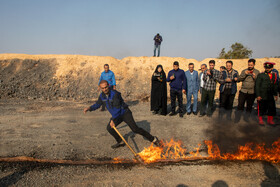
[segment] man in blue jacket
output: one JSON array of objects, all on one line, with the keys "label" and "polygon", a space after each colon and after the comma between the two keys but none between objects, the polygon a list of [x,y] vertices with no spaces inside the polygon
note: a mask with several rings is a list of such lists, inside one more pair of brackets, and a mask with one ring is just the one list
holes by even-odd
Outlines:
[{"label": "man in blue jacket", "polygon": [[114,149],[125,145],[121,138],[112,127],[117,126],[124,121],[131,129],[134,133],[140,134],[150,141],[151,142],[153,142],[156,146],[160,146],[160,142],[157,137],[153,136],[148,132],[143,129],[138,127],[135,122],[131,111],[128,107],[128,106],[124,101],[120,93],[115,90],[110,89],[109,86],[108,82],[105,80],[100,81],[100,82],[99,86],[102,91],[102,92],[99,97],[97,102],[93,105],[89,107],[84,109],[84,114],[88,111],[93,111],[101,107],[102,104],[105,104],[107,109],[111,113],[112,117],[110,120],[109,124],[107,126],[107,131],[114,137],[117,142],[117,143],[111,146]]},{"label": "man in blue jacket", "polygon": [[194,115],[197,115],[197,102],[199,86],[199,80],[198,73],[195,69],[194,71],[194,65],[193,63],[189,63],[189,70],[185,72],[186,80],[186,90],[185,88],[187,95],[187,103],[186,107],[187,115],[190,115],[191,113],[191,100],[193,96],[193,110],[192,110]]},{"label": "man in blue jacket", "polygon": [[[105,80],[108,82],[110,90],[111,89],[116,90],[116,85],[115,76],[113,72],[109,69],[109,65],[107,64],[104,65],[104,70],[101,74],[98,84],[99,86],[100,82],[100,81]],[[102,105],[102,107],[101,111],[105,111],[105,105]],[[100,87],[98,87],[98,92],[100,89]]]},{"label": "man in blue jacket", "polygon": [[185,73],[183,70],[179,69],[179,62],[175,61],[173,64],[173,70],[169,71],[168,76],[166,81],[169,82],[170,82],[170,88],[171,106],[171,111],[172,109],[170,116],[172,116],[176,115],[175,111],[176,105],[176,97],[177,97],[179,105],[179,116],[182,117],[183,117],[183,103],[182,93],[186,93],[185,89],[186,87],[186,80]]}]

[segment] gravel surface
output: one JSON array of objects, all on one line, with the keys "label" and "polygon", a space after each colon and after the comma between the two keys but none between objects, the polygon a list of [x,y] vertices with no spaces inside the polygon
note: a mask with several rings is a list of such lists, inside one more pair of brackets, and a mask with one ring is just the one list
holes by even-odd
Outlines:
[{"label": "gravel surface", "polygon": [[[26,162],[10,163],[0,161],[0,186],[132,186],[265,186],[280,186],[280,179],[279,175],[280,165],[257,161],[236,162],[230,161],[188,161],[175,164],[154,164],[146,166],[125,164],[121,165],[69,165]],[[110,118],[109,112],[95,111],[84,115],[82,111],[84,107],[90,106],[92,102],[53,101],[1,100],[0,105],[0,157],[29,156],[37,158],[82,160],[93,159],[108,159],[116,157],[127,158],[134,158],[127,146],[114,150],[110,146],[115,143],[113,138],[105,130]],[[267,126],[263,127],[257,126],[255,113],[249,122],[242,120],[238,124],[227,120],[217,120],[217,110],[212,118],[204,117],[200,118],[194,115],[184,115],[183,120],[177,116],[164,116],[152,115],[149,111],[149,103],[134,101],[129,101],[130,106],[137,124],[148,131],[162,139],[168,140],[172,139],[181,140],[188,151],[194,151],[198,144],[202,144],[200,148],[202,155],[206,155],[207,150],[203,142],[205,140],[211,140],[219,146],[222,152],[235,152],[239,145],[243,145],[247,142],[259,143],[264,142],[268,145],[279,138],[280,125],[273,127]],[[133,134],[127,125],[123,123],[117,127],[131,145],[138,153],[151,143],[139,135]],[[279,115],[275,120],[279,124]]]}]

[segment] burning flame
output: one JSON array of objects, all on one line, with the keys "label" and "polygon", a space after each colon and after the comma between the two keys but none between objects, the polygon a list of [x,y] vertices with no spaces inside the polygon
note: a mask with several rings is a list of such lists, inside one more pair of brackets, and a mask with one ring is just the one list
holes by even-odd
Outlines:
[{"label": "burning flame", "polygon": [[169,142],[167,141],[165,142],[161,141],[162,147],[154,147],[152,143],[149,148],[144,148],[144,150],[138,154],[142,159],[145,163],[149,163],[158,162],[162,160],[191,160],[196,159],[219,160],[239,160],[243,161],[248,160],[259,160],[266,161],[274,163],[280,163],[280,138],[273,143],[271,148],[266,148],[264,143],[262,144],[258,144],[248,143],[243,146],[238,146],[238,150],[235,154],[227,153],[221,154],[219,147],[211,141],[203,141],[207,145],[208,151],[208,156],[202,156],[199,151],[201,144],[198,145],[195,152],[188,152],[183,146],[181,141],[174,141],[172,138]]}]

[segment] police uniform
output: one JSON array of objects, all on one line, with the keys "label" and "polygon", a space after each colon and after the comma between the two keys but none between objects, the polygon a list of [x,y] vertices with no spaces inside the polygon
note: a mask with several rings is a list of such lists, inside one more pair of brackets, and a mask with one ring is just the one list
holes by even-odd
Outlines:
[{"label": "police uniform", "polygon": [[[267,123],[271,125],[274,125],[273,118],[276,114],[276,108],[274,96],[277,96],[277,87],[278,89],[277,80],[277,76],[274,72],[270,71],[270,72],[265,71],[265,72],[259,74],[256,80],[256,98],[261,97],[261,100],[258,101],[258,109],[259,123],[260,125],[264,125],[264,123],[262,117],[263,115],[267,115]],[[270,62],[266,62],[265,64],[264,62],[264,68],[267,69],[272,69],[275,64],[275,63]]]}]

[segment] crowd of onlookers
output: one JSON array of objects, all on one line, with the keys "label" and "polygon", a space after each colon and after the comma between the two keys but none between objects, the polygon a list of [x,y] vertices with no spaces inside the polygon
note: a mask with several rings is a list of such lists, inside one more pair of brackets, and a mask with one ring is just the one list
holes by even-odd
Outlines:
[{"label": "crowd of onlookers", "polygon": [[[200,106],[200,117],[206,115],[211,117],[213,113],[213,106],[217,83],[219,83],[219,90],[220,94],[219,99],[219,118],[223,119],[223,115],[226,115],[226,119],[231,120],[233,105],[236,93],[239,91],[238,98],[238,104],[235,116],[235,121],[238,122],[243,113],[245,104],[246,102],[246,114],[243,116],[246,118],[250,117],[255,99],[257,100],[257,108],[259,124],[264,126],[263,116],[267,114],[267,123],[270,125],[275,125],[273,118],[276,114],[276,107],[275,103],[280,95],[279,74],[277,70],[272,67],[276,64],[272,62],[264,62],[264,70],[258,71],[260,70],[255,69],[255,59],[248,59],[248,68],[244,69],[240,75],[237,70],[233,69],[233,63],[231,60],[227,61],[225,66],[221,66],[219,71],[215,69],[215,61],[210,59],[208,66],[202,63],[199,75],[194,68],[194,63],[189,63],[189,69],[185,72],[179,68],[179,62],[175,61],[173,64],[173,70],[169,71],[168,75],[166,76],[161,65],[157,67],[152,77],[151,108],[154,114],[167,115],[166,98],[166,82],[169,82],[170,86],[171,108],[170,116],[176,115],[175,107],[176,99],[178,100],[179,109],[178,112],[180,117],[183,117],[183,94],[186,94],[187,98],[186,111],[187,115],[193,114],[198,115],[198,97],[199,93],[201,97]],[[242,81],[241,89],[237,91],[237,83]],[[193,101],[192,108],[191,105],[192,99]]]}]

